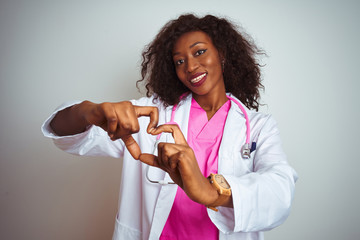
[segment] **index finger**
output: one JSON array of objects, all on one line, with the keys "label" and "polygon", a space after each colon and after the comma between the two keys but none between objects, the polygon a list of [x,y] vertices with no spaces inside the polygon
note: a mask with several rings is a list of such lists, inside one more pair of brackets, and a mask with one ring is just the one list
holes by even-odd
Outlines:
[{"label": "index finger", "polygon": [[178,125],[174,124],[165,124],[157,127],[151,134],[156,135],[157,135],[163,132],[171,133],[174,139],[176,144],[188,145],[186,140],[183,134]]},{"label": "index finger", "polygon": [[137,117],[145,116],[149,116],[150,117],[150,121],[149,124],[147,128],[147,132],[150,133],[151,130],[157,126],[158,122],[159,115],[158,112],[158,108],[156,107],[152,107],[146,106],[148,107],[142,106],[134,106]]}]

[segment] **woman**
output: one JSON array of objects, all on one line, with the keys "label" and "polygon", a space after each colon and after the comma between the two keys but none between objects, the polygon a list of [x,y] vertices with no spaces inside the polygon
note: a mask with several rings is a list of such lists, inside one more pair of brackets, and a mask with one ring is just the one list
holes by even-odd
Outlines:
[{"label": "woman", "polygon": [[113,239],[263,239],[263,232],[279,225],[288,217],[294,192],[294,185],[297,178],[295,171],[289,166],[282,148],[278,130],[272,117],[257,112],[259,106],[260,70],[254,56],[260,51],[241,34],[237,32],[231,22],[210,15],[200,18],[193,15],[183,15],[165,25],[154,40],[143,53],[142,80],[146,81],[147,97],[132,101],[96,104],[88,101],[63,105],[43,125],[44,134],[54,139],[56,146],[68,152],[81,155],[124,157],[119,206]]}]

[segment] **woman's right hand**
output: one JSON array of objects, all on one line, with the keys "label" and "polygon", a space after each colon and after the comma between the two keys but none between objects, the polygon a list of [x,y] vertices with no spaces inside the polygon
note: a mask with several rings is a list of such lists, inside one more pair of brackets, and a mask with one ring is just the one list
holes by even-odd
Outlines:
[{"label": "woman's right hand", "polygon": [[139,159],[141,152],[138,145],[131,135],[140,131],[140,127],[139,126],[138,117],[145,116],[150,116],[150,121],[146,131],[150,133],[152,129],[157,127],[158,121],[158,109],[155,107],[148,107],[136,106],[128,101],[114,103],[106,102],[98,104],[89,101],[85,101],[81,103],[59,112],[53,120],[51,126],[54,130],[54,131],[60,135],[65,135],[74,134],[83,131],[90,125],[95,125],[100,127],[106,131],[112,140],[122,139],[124,141],[125,145],[131,154],[135,159]]},{"label": "woman's right hand", "polygon": [[131,154],[135,159],[139,159],[141,151],[137,143],[131,135],[135,133],[139,132],[140,128],[138,118],[142,116],[150,116],[150,121],[146,131],[150,133],[152,129],[156,128],[158,123],[158,109],[155,107],[134,106],[131,102],[127,101],[112,103],[107,102],[99,104],[95,104],[86,100],[85,102],[81,103],[79,107],[83,113],[84,118],[87,124],[99,126],[106,131],[112,140],[122,139],[124,141],[125,145]]}]

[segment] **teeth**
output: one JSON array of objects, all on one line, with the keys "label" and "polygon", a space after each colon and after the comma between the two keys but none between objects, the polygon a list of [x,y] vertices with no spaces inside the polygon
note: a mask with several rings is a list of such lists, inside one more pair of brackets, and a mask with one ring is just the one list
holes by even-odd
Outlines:
[{"label": "teeth", "polygon": [[196,83],[200,81],[206,74],[206,73],[203,74],[193,79],[191,79],[192,84],[193,83]]}]

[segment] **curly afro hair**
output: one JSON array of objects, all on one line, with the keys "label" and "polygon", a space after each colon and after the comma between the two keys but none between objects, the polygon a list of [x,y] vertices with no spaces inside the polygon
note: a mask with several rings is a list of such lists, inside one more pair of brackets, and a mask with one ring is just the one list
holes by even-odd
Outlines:
[{"label": "curly afro hair", "polygon": [[258,111],[260,95],[259,90],[264,88],[261,82],[261,77],[260,66],[257,62],[255,57],[260,54],[265,54],[259,50],[247,35],[236,30],[236,26],[226,19],[209,15],[199,18],[192,14],[185,14],[174,20],[169,21],[160,31],[155,38],[145,49],[142,54],[141,74],[142,78],[137,83],[137,84],[145,80],[146,94],[149,97],[154,94],[155,99],[159,99],[164,102],[165,106],[173,105],[178,103],[181,95],[190,90],[177,78],[175,67],[172,56],[173,47],[177,39],[185,33],[195,31],[201,31],[207,34],[211,38],[214,45],[225,59],[224,73],[223,74],[226,91],[231,93],[239,99],[249,108]]}]

